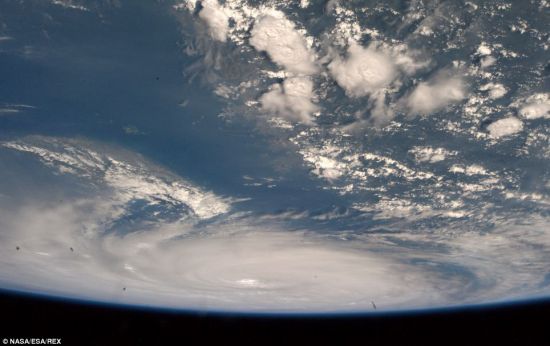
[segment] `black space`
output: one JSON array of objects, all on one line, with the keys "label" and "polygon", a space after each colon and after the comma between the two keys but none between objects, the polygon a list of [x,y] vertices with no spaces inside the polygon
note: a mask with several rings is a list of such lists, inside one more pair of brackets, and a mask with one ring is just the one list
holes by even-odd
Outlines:
[{"label": "black space", "polygon": [[0,338],[62,338],[62,345],[214,345],[240,344],[241,345],[424,345],[428,344],[447,345],[550,345],[550,300],[488,308],[465,309],[448,312],[424,313],[378,316],[331,317],[318,318],[306,317],[281,318],[235,315],[163,312],[149,310],[105,306],[42,298],[6,292],[0,294]]}]

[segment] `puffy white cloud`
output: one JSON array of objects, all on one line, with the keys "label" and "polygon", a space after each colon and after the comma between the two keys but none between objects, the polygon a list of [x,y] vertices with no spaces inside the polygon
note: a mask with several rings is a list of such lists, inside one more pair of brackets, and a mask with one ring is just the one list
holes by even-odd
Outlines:
[{"label": "puffy white cloud", "polygon": [[336,81],[345,91],[348,96],[353,97],[360,97],[375,93],[388,86],[394,80],[397,75],[397,68],[390,55],[371,44],[367,49],[353,42],[349,46],[346,59],[338,56],[328,65],[329,72]]},{"label": "puffy white cloud", "polygon": [[260,100],[263,110],[269,112],[273,112],[280,116],[291,120],[298,121],[308,124],[313,123],[312,114],[318,110],[318,107],[311,101],[314,95],[312,81],[306,77],[294,77],[286,79],[281,85],[279,83],[272,85],[271,90],[261,96]]},{"label": "puffy white cloud", "polygon": [[430,63],[430,59],[422,55],[420,51],[411,50],[406,44],[399,44],[388,47],[383,48],[389,52],[394,62],[399,68],[403,72],[408,75],[412,75],[418,71],[427,67]]},{"label": "puffy white cloud", "polygon": [[492,49],[487,43],[483,42],[478,46],[476,53],[480,58],[481,56],[480,64],[482,68],[485,68],[494,65],[496,62],[496,57],[495,59],[492,55],[491,57]]},{"label": "puffy white cloud", "polygon": [[388,105],[388,94],[392,93],[392,88],[401,84],[399,77],[412,74],[428,65],[430,60],[417,59],[419,52],[410,51],[406,44],[400,44],[391,46],[377,42],[373,42],[367,47],[363,47],[351,39],[345,57],[336,55],[328,66],[329,73],[341,88],[345,91],[347,96],[354,98],[363,97],[369,97],[369,120],[378,126],[386,123],[395,116],[394,106],[390,101]]},{"label": "puffy white cloud", "polygon": [[496,121],[490,124],[487,128],[491,137],[498,138],[511,135],[521,131],[523,128],[523,124],[521,120],[515,117],[511,116],[510,117],[504,118]]},{"label": "puffy white cloud", "polygon": [[303,8],[307,8],[310,4],[309,0],[300,0],[300,7]]},{"label": "puffy white cloud", "polygon": [[496,63],[497,59],[491,56],[486,56],[482,58],[480,64],[482,68],[485,68],[493,65]]},{"label": "puffy white cloud", "polygon": [[199,17],[208,25],[210,35],[216,40],[223,42],[227,41],[227,34],[229,30],[229,16],[225,13],[223,9],[220,5],[217,0],[203,0],[201,4],[202,4],[202,8],[199,13]]},{"label": "puffy white cloud", "polygon": [[280,12],[275,12],[262,16],[255,21],[251,34],[250,43],[257,51],[265,51],[274,62],[280,65],[286,70],[297,74],[308,75],[316,73],[318,69],[315,63],[315,56],[308,48],[307,42],[304,36],[296,29],[295,25]]},{"label": "puffy white cloud", "polygon": [[550,118],[550,94],[546,93],[541,93],[530,96],[526,99],[519,109],[519,115],[526,119]]},{"label": "puffy white cloud", "polygon": [[497,99],[502,97],[506,94],[508,90],[501,84],[497,83],[488,83],[481,86],[480,86],[479,90],[483,91],[487,91],[490,98],[493,99]]},{"label": "puffy white cloud", "polygon": [[465,98],[467,94],[467,87],[464,81],[460,76],[454,75],[448,72],[443,72],[438,74],[428,81],[419,83],[406,100],[406,106],[412,113],[428,114],[445,107],[450,104],[461,100]]},{"label": "puffy white cloud", "polygon": [[477,51],[476,51],[478,55],[482,56],[486,56],[491,54],[492,52],[491,48],[484,42],[482,42],[478,47]]},{"label": "puffy white cloud", "polygon": [[418,52],[411,52],[405,44],[400,44],[392,46],[385,45],[381,43],[372,43],[366,48],[361,46],[356,42],[351,40],[348,48],[346,57],[336,56],[328,66],[331,76],[335,79],[339,86],[343,88],[348,96],[353,97],[361,97],[375,94],[390,86],[391,83],[398,77],[401,72],[408,75],[414,74],[418,70],[428,66],[429,60],[417,60]]}]

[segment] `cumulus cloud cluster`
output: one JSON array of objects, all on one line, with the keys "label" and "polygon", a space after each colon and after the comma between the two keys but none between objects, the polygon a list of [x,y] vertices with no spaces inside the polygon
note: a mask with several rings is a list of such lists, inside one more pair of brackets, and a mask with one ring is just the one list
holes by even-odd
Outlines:
[{"label": "cumulus cloud cluster", "polygon": [[[222,5],[216,0],[203,0],[199,16],[209,27],[210,35],[216,40],[223,42],[230,39],[239,44],[247,43],[258,52],[265,52],[271,61],[283,70],[272,73],[289,80],[272,86],[258,101],[263,111],[292,121],[296,121],[313,125],[312,115],[320,108],[314,104],[315,94],[314,75],[332,78],[345,92],[348,97],[356,99],[364,97],[368,100],[367,109],[374,123],[384,123],[395,116],[397,110],[405,110],[415,113],[429,114],[466,97],[466,84],[461,76],[453,76],[448,70],[439,73],[430,80],[419,83],[416,88],[406,99],[395,102],[395,93],[403,83],[402,77],[414,75],[417,71],[428,66],[431,59],[422,59],[417,51],[410,50],[406,44],[384,42],[375,37],[367,47],[360,44],[361,35],[345,41],[346,50],[344,54],[334,53],[337,45],[327,44],[323,59],[317,59],[318,52],[314,50],[311,38],[281,11],[267,6],[251,6],[241,1],[229,2]],[[504,91],[498,85],[489,91],[491,97],[498,98]],[[478,54],[485,56],[488,48],[482,47]],[[229,19],[236,21],[233,29],[229,28]]]},{"label": "cumulus cloud cluster", "polygon": [[352,97],[359,97],[368,95],[377,92],[386,87],[393,81],[397,74],[396,66],[387,53],[377,49],[373,44],[365,48],[353,42],[348,49],[346,58],[336,57],[328,66],[329,71],[338,84],[346,91],[346,94]]},{"label": "cumulus cloud cluster", "polygon": [[[313,83],[310,77],[317,74],[320,70],[314,53],[304,33],[280,11],[269,7],[263,7],[257,8],[241,2],[227,2],[222,5],[216,0],[204,0],[200,2],[202,7],[197,16],[207,24],[210,35],[214,40],[225,42],[229,39],[240,45],[247,42],[258,52],[265,52],[269,59],[283,70],[276,72],[277,76],[287,78],[283,83],[271,85],[270,89],[258,99],[262,110],[271,115],[312,125],[312,115],[319,108],[312,103],[315,95]],[[191,0],[183,4],[175,5],[175,9],[186,9],[192,12],[196,9],[199,2]],[[233,28],[229,26],[230,19],[235,21]],[[308,2],[302,2],[305,7]],[[221,90],[219,85],[216,91]],[[225,92],[221,95],[226,96]]]},{"label": "cumulus cloud cluster", "polygon": [[523,124],[521,120],[515,117],[511,116],[510,117],[504,118],[496,121],[488,125],[487,129],[489,132],[490,136],[494,138],[498,138],[511,135],[521,131],[523,128]]},{"label": "cumulus cloud cluster", "polygon": [[439,162],[445,160],[447,156],[456,155],[456,152],[449,151],[444,148],[437,148],[416,146],[409,150],[410,153],[414,155],[417,162],[427,162],[434,163]]},{"label": "cumulus cloud cluster", "polygon": [[259,100],[264,111],[273,113],[281,117],[306,124],[313,124],[312,114],[319,109],[312,101],[315,95],[313,83],[307,76],[315,74],[319,71],[314,54],[308,47],[305,37],[298,31],[293,23],[285,17],[283,13],[277,10],[256,19],[251,32],[250,44],[258,51],[267,53],[272,61],[284,68],[285,72],[293,77],[289,77],[281,84],[275,84],[271,86],[271,90],[261,96]]},{"label": "cumulus cloud cluster", "polygon": [[550,118],[550,93],[539,93],[533,95],[529,97],[524,101],[520,107],[518,112],[520,116],[526,119]]},{"label": "cumulus cloud cluster", "polygon": [[276,84],[272,85],[271,90],[261,96],[260,101],[264,110],[269,112],[273,112],[281,116],[292,120],[299,121],[306,124],[312,124],[313,122],[311,115],[319,109],[311,100],[314,96],[313,89],[313,82],[306,77],[292,77],[286,79],[280,84]]},{"label": "cumulus cloud cluster", "polygon": [[406,105],[409,111],[416,114],[427,114],[441,109],[452,103],[457,102],[465,98],[467,94],[467,87],[463,78],[447,71],[443,71],[427,81],[419,83],[408,97],[406,101]]},{"label": "cumulus cloud cluster", "polygon": [[401,74],[413,74],[418,70],[427,66],[427,61],[417,62],[406,50],[405,46],[388,47],[376,42],[364,47],[351,40],[345,57],[337,56],[329,63],[328,68],[330,74],[338,84],[345,91],[346,95],[353,98],[368,97],[371,102],[371,116],[375,124],[383,123],[394,117],[394,110],[386,104],[386,93]]},{"label": "cumulus cloud cluster", "polygon": [[275,11],[267,15],[262,16],[256,20],[251,33],[250,43],[256,50],[267,53],[272,60],[286,70],[295,74],[306,75],[315,74],[318,70],[315,63],[315,56],[308,48],[305,38],[296,28],[294,23],[287,19],[282,12]]},{"label": "cumulus cloud cluster", "polygon": [[207,25],[211,36],[211,37],[218,41],[226,42],[227,38],[227,34],[229,30],[229,16],[224,12],[223,7],[219,4],[217,0],[204,0],[201,2],[202,8],[198,15]]},{"label": "cumulus cloud cluster", "polygon": [[503,97],[509,91],[502,84],[498,83],[493,83],[491,82],[480,86],[479,90],[484,91],[486,91],[491,99],[497,99]]}]

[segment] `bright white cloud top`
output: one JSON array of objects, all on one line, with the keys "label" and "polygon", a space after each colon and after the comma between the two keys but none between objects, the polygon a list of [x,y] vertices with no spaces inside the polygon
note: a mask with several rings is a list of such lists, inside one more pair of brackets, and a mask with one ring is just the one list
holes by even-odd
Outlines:
[{"label": "bright white cloud top", "polygon": [[506,118],[500,119],[490,124],[487,128],[491,137],[498,138],[506,136],[512,135],[519,132],[523,129],[523,124],[521,120],[515,117],[511,116]]},{"label": "bright white cloud top", "polygon": [[506,95],[508,91],[504,85],[497,83],[488,83],[483,85],[478,88],[482,91],[487,91],[490,98],[493,99],[497,99],[501,98]]},{"label": "bright white cloud top", "polygon": [[467,87],[463,79],[458,75],[453,74],[448,71],[444,71],[439,73],[428,81],[420,82],[408,97],[406,104],[409,110],[416,114],[428,114],[441,109],[453,103],[463,100],[467,94]]},{"label": "bright white cloud top", "polygon": [[[277,215],[258,215],[250,217],[230,213],[236,199],[223,198],[207,192],[131,153],[90,142],[39,137],[33,137],[23,141],[3,143],[2,150],[24,154],[27,159],[36,160],[66,179],[76,179],[80,186],[94,187],[97,192],[85,197],[71,197],[55,204],[37,201],[20,205],[3,206],[0,239],[4,249],[0,258],[0,281],[3,287],[70,297],[136,305],[148,305],[200,310],[285,312],[362,311],[372,310],[372,300],[383,310],[403,309],[473,303],[543,292],[536,279],[543,262],[536,259],[544,253],[530,249],[532,243],[550,245],[540,226],[501,225],[497,234],[467,233],[448,238],[428,233],[393,232],[389,239],[382,233],[365,234],[353,241],[344,241],[314,230],[289,230]],[[179,216],[172,218],[157,217],[152,221],[135,219],[128,232],[120,232],[120,221],[133,217],[132,206],[141,199],[149,209],[159,204],[172,205]],[[390,239],[406,242],[424,242],[447,250],[427,253],[420,248],[400,246],[398,252]],[[445,150],[418,150],[421,161],[439,162]],[[492,173],[476,165],[462,169],[462,174],[488,176]],[[516,257],[534,262],[528,271],[519,265]],[[455,269],[449,274],[446,265]]]},{"label": "bright white cloud top", "polygon": [[338,56],[328,65],[328,69],[335,80],[346,92],[346,94],[352,97],[360,97],[375,93],[388,86],[397,77],[397,68],[390,56],[383,51],[378,49],[373,44],[365,48],[353,42],[348,49],[346,59]]},{"label": "bright white cloud top", "polygon": [[307,124],[313,124],[312,115],[314,112],[318,111],[318,107],[311,101],[314,96],[313,89],[313,84],[311,80],[306,77],[293,77],[285,80],[280,84],[274,84],[269,91],[260,97],[260,101],[264,110],[268,112],[272,112],[282,117],[290,120],[297,121]]},{"label": "bright white cloud top", "polygon": [[210,35],[217,41],[226,42],[229,28],[229,16],[224,12],[223,7],[221,7],[217,0],[205,0],[201,2],[202,8],[199,13],[199,17],[207,24],[209,31]]},{"label": "bright white cloud top", "polygon": [[274,11],[256,19],[251,32],[250,43],[255,49],[261,52],[266,52],[273,61],[289,72],[301,75],[310,75],[316,73],[318,69],[315,63],[315,57],[308,47],[307,42],[303,34],[297,30],[295,24],[286,18],[282,12]]},{"label": "bright white cloud top", "polygon": [[[19,0],[1,8],[0,43],[9,56],[3,83],[11,88],[0,103],[0,288],[106,302],[185,309],[250,312],[374,312],[373,303],[382,311],[489,303],[550,296],[550,95],[548,91],[548,43],[538,5],[530,2],[515,8],[493,2],[482,5],[443,2],[435,9],[427,2],[287,1],[211,0],[149,1],[113,8],[119,1],[48,1],[34,9]],[[112,101],[102,97],[111,90],[121,90]],[[40,65],[41,79],[28,72]],[[22,10],[30,16],[25,22],[17,19]],[[84,48],[92,38],[94,51]]]},{"label": "bright white cloud top", "polygon": [[538,93],[540,94],[535,94],[529,97],[524,101],[519,110],[520,116],[526,119],[550,118],[550,93]]}]

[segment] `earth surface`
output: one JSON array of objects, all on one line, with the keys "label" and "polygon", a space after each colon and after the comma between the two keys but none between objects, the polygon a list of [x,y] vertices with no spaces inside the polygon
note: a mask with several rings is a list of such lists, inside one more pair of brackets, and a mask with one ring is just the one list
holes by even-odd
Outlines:
[{"label": "earth surface", "polygon": [[364,312],[422,309],[506,302],[550,296],[550,2],[544,0],[514,1],[316,1],[190,0],[186,1],[66,0],[3,0],[0,11],[0,289],[98,302],[194,310],[283,313]]}]

